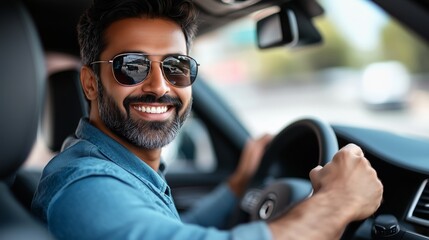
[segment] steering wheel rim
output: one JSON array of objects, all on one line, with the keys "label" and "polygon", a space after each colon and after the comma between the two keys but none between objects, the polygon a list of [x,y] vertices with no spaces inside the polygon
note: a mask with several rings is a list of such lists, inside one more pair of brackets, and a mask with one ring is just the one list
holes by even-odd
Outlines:
[{"label": "steering wheel rim", "polygon": [[289,144],[306,134],[313,134],[313,144],[316,143],[318,147],[318,156],[317,161],[312,162],[303,169],[299,169],[300,173],[287,175],[287,171],[283,177],[295,177],[309,179],[308,176],[309,170],[319,165],[323,166],[330,161],[338,150],[338,142],[334,131],[329,123],[320,119],[312,117],[314,118],[305,118],[295,121],[288,125],[276,135],[268,146],[262,158],[260,167],[259,168],[251,182],[250,186],[254,187],[262,183],[261,181],[265,181],[270,173],[270,167],[275,163],[281,161],[289,161],[284,159],[285,145]]},{"label": "steering wheel rim", "polygon": [[[318,165],[324,165],[330,161],[338,150],[338,142],[335,134],[329,123],[317,118],[306,118],[295,121],[288,125],[276,135],[268,146],[261,160],[261,164],[249,185],[245,195],[241,201],[240,208],[242,213],[237,215],[237,219],[233,220],[235,223],[246,221],[243,215],[245,211],[248,215],[248,220],[269,220],[278,216],[295,204],[309,196],[312,192],[312,187],[309,177],[309,171]],[[287,154],[294,151],[295,156],[303,156],[307,161],[297,163],[286,158]],[[304,146],[293,146],[297,144],[304,144]],[[316,159],[312,162],[307,160],[309,159]],[[311,145],[308,150],[306,144]],[[314,154],[315,151],[318,156],[308,154]],[[264,189],[260,190],[263,185]]]}]

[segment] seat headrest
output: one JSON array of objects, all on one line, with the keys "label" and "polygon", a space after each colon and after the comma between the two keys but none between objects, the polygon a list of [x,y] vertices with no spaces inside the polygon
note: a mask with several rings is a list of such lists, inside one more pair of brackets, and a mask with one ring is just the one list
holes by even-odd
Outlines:
[{"label": "seat headrest", "polygon": [[41,107],[45,74],[45,68],[43,52],[36,30],[28,13],[20,1],[12,0],[0,1],[0,52],[2,55],[0,58],[0,87],[1,91],[0,98],[0,178],[3,179],[13,174],[21,165],[26,159],[31,150],[37,134],[39,112]]},{"label": "seat headrest", "polygon": [[80,118],[87,115],[87,108],[86,103],[80,83],[80,73],[78,69],[67,69],[54,73],[49,76],[47,83],[47,96],[43,111],[41,127],[41,134],[47,145],[54,153],[60,151],[64,140],[69,136],[73,135],[79,122]]}]

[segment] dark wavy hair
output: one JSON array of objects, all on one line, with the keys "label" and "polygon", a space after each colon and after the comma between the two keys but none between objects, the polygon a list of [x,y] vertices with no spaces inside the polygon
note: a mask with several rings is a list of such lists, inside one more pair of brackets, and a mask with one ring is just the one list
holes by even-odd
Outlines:
[{"label": "dark wavy hair", "polygon": [[104,38],[104,34],[107,28],[113,23],[119,20],[136,17],[162,18],[171,20],[181,26],[183,32],[185,36],[188,53],[196,33],[197,25],[197,12],[191,0],[94,0],[92,4],[84,13],[81,17],[77,27],[81,58],[84,65],[88,65],[92,62],[98,60],[99,56],[106,46],[106,42]]}]

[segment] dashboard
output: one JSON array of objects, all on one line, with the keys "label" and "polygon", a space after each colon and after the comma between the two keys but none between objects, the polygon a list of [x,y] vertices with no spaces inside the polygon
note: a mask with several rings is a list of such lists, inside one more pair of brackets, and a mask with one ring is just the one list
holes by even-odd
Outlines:
[{"label": "dashboard", "polygon": [[[417,136],[406,136],[388,132],[372,129],[351,127],[347,126],[333,126],[340,147],[350,143],[354,143],[361,146],[367,158],[376,170],[378,175],[384,186],[384,192],[382,204],[373,217],[358,225],[353,239],[429,239],[429,139]],[[374,237],[374,233],[378,230],[379,236]],[[395,234],[397,231],[400,236]]]}]

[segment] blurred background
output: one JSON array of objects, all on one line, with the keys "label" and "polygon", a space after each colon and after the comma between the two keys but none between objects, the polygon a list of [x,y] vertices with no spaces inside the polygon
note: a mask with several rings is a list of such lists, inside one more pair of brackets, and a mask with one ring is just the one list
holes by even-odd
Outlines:
[{"label": "blurred background", "polygon": [[325,14],[314,19],[324,39],[323,44],[297,49],[290,49],[283,47],[266,50],[259,50],[255,41],[255,15],[239,20],[216,32],[204,35],[196,41],[191,54],[201,64],[200,73],[226,100],[228,105],[235,111],[248,129],[255,135],[267,132],[275,133],[292,121],[305,116],[315,116],[323,118],[333,123],[353,124],[404,133],[429,137],[429,47],[411,32],[407,32],[396,22],[379,9],[365,1],[358,1],[324,0]]}]

